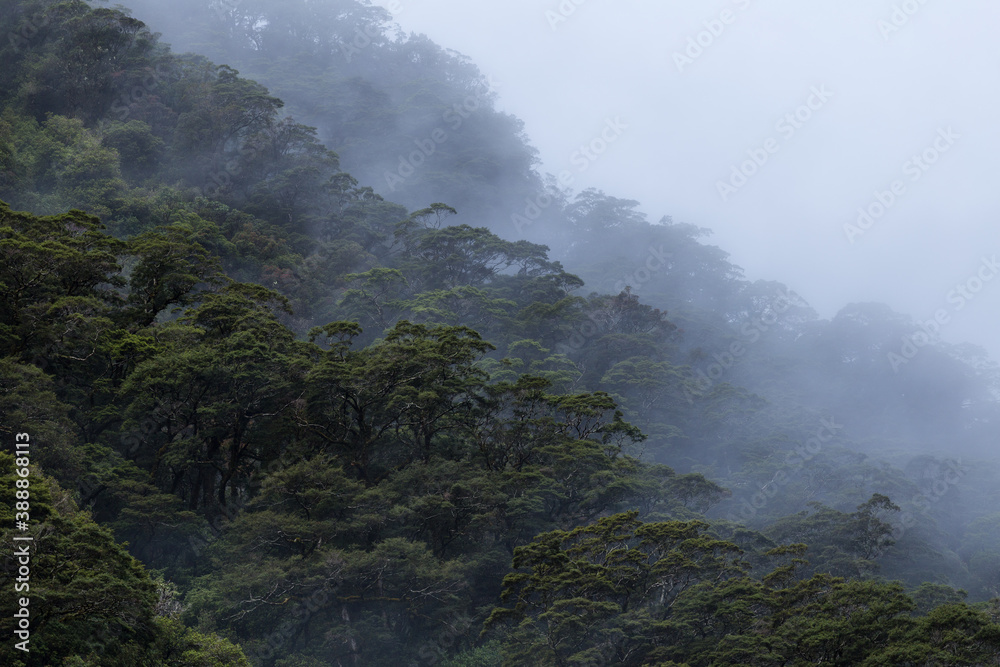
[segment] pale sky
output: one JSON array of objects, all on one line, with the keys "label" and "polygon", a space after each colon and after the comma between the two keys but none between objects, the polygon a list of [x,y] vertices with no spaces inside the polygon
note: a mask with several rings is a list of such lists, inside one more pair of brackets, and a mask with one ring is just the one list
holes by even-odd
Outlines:
[{"label": "pale sky", "polygon": [[[922,320],[945,308],[951,316],[942,331],[945,340],[980,343],[1000,359],[1000,342],[994,334],[1000,302],[1000,278],[985,280],[960,309],[950,293],[960,284],[976,289],[984,259],[1000,253],[1000,203],[995,185],[1000,144],[996,115],[1000,69],[1000,4],[986,0],[842,0],[834,4],[788,0],[503,0],[387,0],[373,3],[392,8],[403,30],[426,34],[441,45],[469,56],[498,84],[501,109],[521,117],[547,172],[573,171],[575,191],[594,185],[614,196],[639,200],[652,221],[665,215],[714,230],[709,241],[727,251],[750,279],[781,280],[800,293],[825,317],[854,301],[880,301]],[[627,126],[617,141],[581,174],[571,156],[614,119]],[[850,231],[861,207],[882,215]],[[720,181],[733,187],[722,200]],[[752,175],[733,177],[733,166]]]}]

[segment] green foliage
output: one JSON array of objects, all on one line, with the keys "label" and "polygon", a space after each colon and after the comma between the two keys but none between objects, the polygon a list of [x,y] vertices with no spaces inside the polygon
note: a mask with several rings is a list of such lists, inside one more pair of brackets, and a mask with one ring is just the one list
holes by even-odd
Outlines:
[{"label": "green foliage", "polygon": [[[2,560],[5,579],[12,583],[17,575],[15,549],[24,543],[29,545],[30,573],[20,594],[30,598],[31,622],[30,653],[19,653],[8,640],[0,649],[5,664],[18,665],[67,664],[90,665],[180,664],[227,665],[248,665],[239,648],[220,638],[197,635],[168,619],[157,617],[157,588],[144,567],[114,540],[109,530],[94,523],[55,482],[37,472],[37,465],[27,479],[16,474],[15,458],[7,453],[0,453],[0,482],[3,493],[3,525],[12,527],[14,479],[26,479],[30,484],[30,530],[17,535],[34,537],[31,543],[13,541],[14,530],[3,530]],[[0,598],[7,609],[15,608],[14,586],[5,586]]]},{"label": "green foliage", "polygon": [[451,659],[441,663],[441,667],[501,667],[502,661],[500,647],[500,643],[496,641],[491,641],[485,643],[482,647],[471,649],[460,654]]},{"label": "green foliage", "polygon": [[816,571],[832,573],[842,576],[862,576],[877,569],[876,559],[895,543],[892,539],[893,527],[887,520],[889,513],[899,512],[899,508],[885,496],[876,493],[866,502],[858,506],[857,511],[847,514],[816,504],[812,513],[804,512],[781,519],[770,526],[766,532],[773,539],[780,542],[794,537],[810,544],[817,556],[813,559]]},{"label": "green foliage", "polygon": [[[948,602],[917,618],[910,615],[916,606],[899,584],[844,580],[821,574],[793,582],[780,567],[761,581],[748,577],[741,550],[731,542],[713,540],[700,532],[704,524],[675,522],[641,524],[633,513],[608,517],[589,527],[537,536],[531,545],[515,550],[514,572],[505,578],[503,598],[507,605],[494,610],[487,622],[487,630],[502,637],[504,664],[684,664],[695,665],[742,664],[766,666],[792,664],[987,664],[1000,646],[1000,626],[985,613],[958,602]],[[794,547],[769,551],[770,558],[802,552]]]},{"label": "green foliage", "polygon": [[197,287],[221,280],[217,259],[213,257],[199,244],[188,240],[189,230],[179,226],[173,226],[145,233],[132,239],[128,250],[136,259],[136,263],[132,268],[130,279],[130,306],[139,312],[131,318],[141,327],[148,326],[170,306],[182,306],[194,302]]},{"label": "green foliage", "polygon": [[[826,322],[779,282],[746,282],[724,252],[699,241],[708,231],[667,219],[649,224],[636,202],[589,190],[573,195],[538,176],[518,119],[494,111],[488,83],[470,62],[419,37],[395,34],[386,11],[358,1],[137,4],[160,18],[169,39],[233,65],[173,53],[127,11],[62,0],[0,1],[0,20],[12,30],[0,49],[0,198],[33,214],[0,207],[0,437],[27,429],[42,444],[33,453],[32,499],[37,551],[38,652],[23,664],[315,665],[477,664],[993,664],[998,644],[996,603],[965,604],[962,586],[979,602],[1000,592],[997,529],[995,468],[911,452],[984,448],[995,439],[997,368],[981,352],[934,343],[898,373],[886,372],[883,354],[914,329],[911,321],[878,304],[854,304]],[[408,176],[400,150],[446,129],[433,154]],[[4,495],[12,489],[9,458],[2,453]],[[475,638],[488,619],[488,642]]]},{"label": "green foliage", "polygon": [[630,653],[649,640],[629,626],[641,622],[653,623],[672,607],[682,592],[704,580],[714,582],[741,574],[743,567],[737,545],[712,539],[702,534],[705,524],[697,522],[671,522],[644,524],[638,520],[636,511],[604,518],[591,526],[539,535],[529,546],[516,548],[512,566],[519,571],[505,577],[502,598],[514,606],[493,610],[486,627],[501,624],[512,626],[511,642],[505,645],[505,663],[574,664]]}]

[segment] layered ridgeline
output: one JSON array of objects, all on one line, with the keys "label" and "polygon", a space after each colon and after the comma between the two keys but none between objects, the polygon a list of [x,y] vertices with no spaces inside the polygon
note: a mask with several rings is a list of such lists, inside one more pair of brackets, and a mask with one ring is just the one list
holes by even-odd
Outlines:
[{"label": "layered ridgeline", "polygon": [[[998,474],[989,446],[997,414],[995,365],[975,348],[945,346],[921,325],[878,304],[855,304],[825,322],[783,284],[747,281],[696,226],[644,219],[635,203],[598,192],[565,193],[532,170],[533,154],[515,119],[493,111],[488,84],[469,62],[421,38],[400,35],[381,11],[357,2],[199,3],[136,7],[152,28],[118,10],[77,2],[0,2],[0,283],[0,438],[32,433],[32,653],[0,644],[4,664],[132,665],[663,664],[991,664],[1000,649],[1000,514],[991,513]],[[13,579],[14,459],[1,457],[4,579]],[[401,183],[385,177],[422,140],[462,120]],[[149,30],[209,55],[177,55]],[[5,584],[0,599],[12,610],[16,591]]]}]

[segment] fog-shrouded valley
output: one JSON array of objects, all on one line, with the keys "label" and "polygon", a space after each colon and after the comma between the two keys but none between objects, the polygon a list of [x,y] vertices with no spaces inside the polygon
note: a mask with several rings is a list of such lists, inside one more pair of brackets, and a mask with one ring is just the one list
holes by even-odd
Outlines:
[{"label": "fog-shrouded valley", "polygon": [[665,665],[1000,665],[1000,348],[994,336],[1000,284],[993,174],[999,149],[992,70],[1000,51],[987,34],[998,9],[983,1],[949,5],[922,0],[807,6],[775,0],[662,3],[537,0],[463,4],[450,0],[177,0],[173,3],[0,0],[0,555],[4,666],[440,666],[445,667]]}]

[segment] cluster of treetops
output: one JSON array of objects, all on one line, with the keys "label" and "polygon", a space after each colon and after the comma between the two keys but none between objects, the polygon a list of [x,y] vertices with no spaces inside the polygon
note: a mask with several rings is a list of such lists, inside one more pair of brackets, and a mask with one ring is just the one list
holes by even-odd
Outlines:
[{"label": "cluster of treetops", "polygon": [[[574,195],[534,171],[535,157],[516,118],[494,111],[486,82],[471,63],[421,37],[399,35],[385,11],[356,0],[216,3],[183,0],[169,10],[195,19],[170,37],[228,63],[176,52],[131,13],[74,0],[0,0],[0,285],[0,571],[14,578],[14,433],[31,433],[31,653],[0,643],[4,665],[258,665],[288,667],[403,665],[980,665],[1000,663],[1000,514],[992,513],[999,473],[987,450],[998,416],[996,367],[980,349],[934,342],[898,369],[885,360],[914,324],[880,304],[854,304],[826,321],[782,284],[748,280],[694,225],[647,220],[636,204],[591,189]],[[449,109],[474,95],[478,109],[389,197],[384,175],[415,140],[433,132]],[[549,203],[526,228],[517,216],[541,196]],[[2,587],[0,607],[14,608],[14,588]],[[154,19],[166,8],[137,2]]]}]

